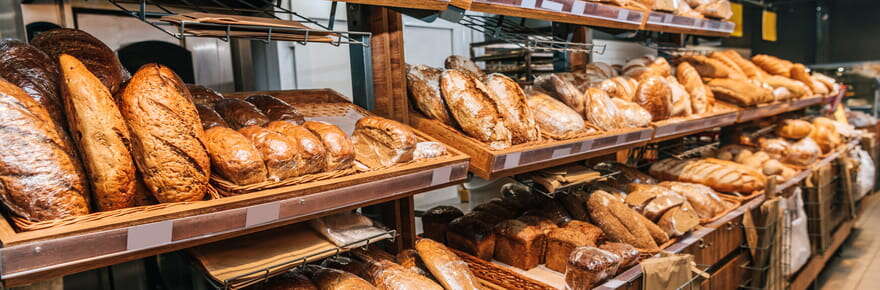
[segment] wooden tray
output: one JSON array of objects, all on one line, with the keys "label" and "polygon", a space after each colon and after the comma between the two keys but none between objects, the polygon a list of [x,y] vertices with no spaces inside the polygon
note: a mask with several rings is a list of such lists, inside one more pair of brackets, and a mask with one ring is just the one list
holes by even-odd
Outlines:
[{"label": "wooden tray", "polygon": [[712,112],[693,116],[687,119],[677,118],[655,122],[651,125],[656,129],[651,142],[657,142],[675,138],[714,128],[718,128],[734,124],[738,117],[739,112],[737,107],[730,105],[725,105]]},{"label": "wooden tray", "polygon": [[649,15],[644,29],[646,30],[673,33],[692,34],[696,35],[724,37],[728,36],[734,31],[735,23],[727,21],[723,21],[708,19],[702,19],[676,15],[662,12],[652,11]]},{"label": "wooden tray", "polygon": [[380,6],[391,7],[408,8],[439,11],[440,10],[445,10],[450,3],[461,8],[467,9],[468,7],[457,6],[468,4],[469,1],[461,0],[386,0],[333,0],[333,1]]},{"label": "wooden tray", "polygon": [[410,124],[414,127],[471,156],[470,172],[486,180],[543,169],[614,152],[624,148],[637,146],[647,143],[653,134],[653,128],[639,128],[627,129],[596,135],[575,137],[567,140],[547,140],[515,145],[509,148],[501,150],[490,149],[488,145],[464,134],[438,121],[429,119],[418,113],[410,113]]},{"label": "wooden tray", "polygon": [[[293,223],[331,213],[383,202],[461,182],[466,178],[468,157],[450,146],[447,155],[433,159],[308,183],[281,187],[211,200],[150,208],[78,223],[25,232],[17,232],[9,219],[0,220],[0,241],[4,245],[0,250],[1,275],[5,286],[16,286],[47,278],[78,272],[237,236]],[[344,100],[337,93],[327,90],[273,92],[269,93],[292,103],[313,103],[317,101]],[[236,97],[266,92],[229,94]],[[433,140],[430,136],[417,132],[422,139]]]},{"label": "wooden tray", "polygon": [[575,24],[635,30],[640,28],[645,16],[645,12],[608,5],[578,0],[528,1],[494,0],[474,0],[469,10],[500,15],[519,17]]}]

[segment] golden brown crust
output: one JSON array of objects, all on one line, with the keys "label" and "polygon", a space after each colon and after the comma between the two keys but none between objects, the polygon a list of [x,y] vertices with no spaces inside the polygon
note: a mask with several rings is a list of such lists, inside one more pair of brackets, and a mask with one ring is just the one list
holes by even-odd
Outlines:
[{"label": "golden brown crust", "polygon": [[395,121],[375,116],[368,116],[357,121],[355,129],[353,133],[353,141],[355,148],[357,160],[372,168],[385,167],[398,163],[407,162],[413,160],[413,155],[418,139],[412,129],[407,126]]},{"label": "golden brown crust", "polygon": [[726,55],[728,59],[732,60],[748,78],[761,78],[769,74],[756,65],[751,61],[745,58],[734,50],[726,50],[719,53]]},{"label": "golden brown crust", "polygon": [[206,138],[204,143],[211,160],[213,171],[228,180],[240,185],[246,185],[261,182],[266,180],[268,173],[266,166],[263,160],[262,155],[250,140],[239,132],[226,127],[216,126],[205,131]]},{"label": "golden brown crust", "polygon": [[759,67],[770,74],[774,75],[778,75],[791,78],[790,72],[793,65],[791,62],[772,56],[761,54],[759,54],[752,57],[752,61]]},{"label": "golden brown crust", "polygon": [[600,83],[598,87],[606,92],[610,96],[614,98],[618,98],[629,101],[632,101],[636,93],[638,87],[638,83],[634,83],[629,81],[626,77],[614,77],[605,80]]},{"label": "golden brown crust", "polygon": [[455,254],[440,243],[427,239],[421,239],[415,242],[415,249],[433,275],[444,288],[449,289],[476,290],[481,288],[478,280],[471,272],[466,263]]},{"label": "golden brown crust", "polygon": [[802,82],[781,76],[777,75],[770,75],[762,78],[761,80],[770,86],[774,88],[784,88],[791,92],[793,97],[797,98],[808,97],[812,95],[812,91]]},{"label": "golden brown crust", "polygon": [[813,129],[813,125],[808,122],[803,120],[793,119],[787,119],[783,120],[782,124],[777,127],[776,133],[781,137],[793,139],[801,139],[806,137],[810,135]]},{"label": "golden brown crust", "polygon": [[31,44],[42,50],[51,58],[56,59],[62,54],[68,54],[80,60],[108,89],[113,95],[122,88],[122,84],[128,77],[128,73],[122,65],[115,52],[102,42],[93,36],[81,30],[64,28],[60,28],[41,33],[32,40]]},{"label": "golden brown crust", "polygon": [[80,62],[70,55],[62,54],[59,58],[60,69],[62,78],[61,85],[71,132],[77,137],[77,145],[90,178],[91,188],[99,210],[105,211],[136,206],[135,193],[135,166],[128,148],[131,139],[129,130],[109,90]]},{"label": "golden brown crust", "polygon": [[490,74],[486,79],[486,86],[492,92],[489,96],[493,98],[506,127],[510,130],[513,144],[517,144],[540,140],[540,133],[531,110],[528,105],[525,94],[521,87],[513,80],[506,76],[499,74]]},{"label": "golden brown crust", "polygon": [[554,139],[584,131],[586,129],[582,115],[579,114],[561,102],[541,92],[533,91],[529,93],[527,101],[534,115],[534,118],[542,133],[543,133]]},{"label": "golden brown crust", "polygon": [[684,86],[691,98],[691,104],[693,113],[698,114],[702,114],[711,111],[715,101],[712,91],[707,88],[704,84],[695,68],[687,62],[681,62],[676,69],[676,75],[678,82]]},{"label": "golden brown crust", "polygon": [[586,101],[582,92],[573,85],[557,75],[558,74],[544,74],[535,79],[534,84],[535,87],[541,89],[549,95],[561,101],[575,111],[584,116],[586,115]]},{"label": "golden brown crust", "polygon": [[672,208],[668,211],[659,219],[658,226],[671,236],[675,237],[683,235],[694,228],[699,225],[700,218],[691,210],[685,206],[680,206]]},{"label": "golden brown crust", "polygon": [[812,93],[823,95],[827,94],[829,91],[827,87],[822,83],[814,78],[807,72],[807,68],[802,64],[797,64],[792,65],[790,73],[792,79],[799,81],[805,84],[809,88]]},{"label": "golden brown crust", "polygon": [[671,158],[662,160],[653,164],[650,168],[650,174],[665,180],[674,180],[702,184],[710,187],[715,190],[722,192],[736,192],[745,194],[764,189],[766,182],[765,176],[756,170],[734,162],[711,158],[687,160],[676,160]]},{"label": "golden brown crust", "polygon": [[770,102],[775,100],[771,91],[746,80],[742,80],[725,78],[726,79],[714,79],[706,83],[716,98],[741,106],[753,106],[758,104]]},{"label": "golden brown crust", "polygon": [[691,64],[702,78],[734,78],[745,79],[744,75],[739,74],[724,63],[716,59],[711,58],[699,55],[691,56],[682,57],[681,60]]},{"label": "golden brown crust", "polygon": [[284,135],[290,139],[298,143],[299,147],[299,154],[304,166],[303,171],[306,174],[322,172],[325,169],[327,160],[327,153],[324,147],[322,140],[303,126],[299,126],[287,121],[274,121],[267,124],[266,128]]},{"label": "golden brown crust", "polygon": [[472,61],[468,58],[458,55],[452,55],[447,57],[444,63],[446,69],[455,70],[459,70],[467,73],[474,77],[478,80],[482,81],[486,79],[486,74]]},{"label": "golden brown crust", "polygon": [[407,79],[407,87],[409,96],[418,110],[429,118],[437,120],[451,126],[455,124],[448,111],[446,103],[441,95],[440,84],[440,78],[443,70],[430,67],[423,65],[415,65],[408,68],[406,77]]},{"label": "golden brown crust", "polygon": [[268,172],[268,179],[275,181],[279,181],[304,174],[304,168],[299,152],[299,147],[297,143],[289,138],[277,132],[258,126],[248,126],[237,130],[248,139],[260,153],[262,157]]},{"label": "golden brown crust", "polygon": [[210,174],[210,160],[203,145],[204,133],[195,107],[182,90],[183,85],[172,71],[166,67],[155,64],[149,64],[142,67],[123,90],[120,108],[128,123],[132,136],[132,144],[131,149],[137,166],[147,186],[159,202],[195,201],[203,199]]},{"label": "golden brown crust", "polygon": [[354,146],[349,137],[340,128],[335,125],[322,122],[308,121],[302,125],[322,140],[326,154],[326,164],[325,171],[329,171],[346,169],[351,167],[355,158]]},{"label": "golden brown crust", "polygon": [[732,73],[731,78],[736,78],[743,79],[748,78],[744,71],[737,62],[733,60],[730,56],[724,53],[715,51],[717,52],[713,52],[708,56],[711,58],[719,61],[729,68],[731,69]]},{"label": "golden brown crust", "polygon": [[453,116],[464,132],[470,136],[487,143],[494,149],[502,149],[510,147],[512,140],[511,133],[505,125],[495,103],[488,90],[481,81],[469,74],[459,70],[447,70],[442,75],[440,83],[442,94]]},{"label": "golden brown crust", "polygon": [[540,227],[527,224],[519,220],[511,219],[500,223],[495,227],[496,233],[496,241],[494,255],[495,259],[504,263],[524,270],[528,270],[537,266],[543,257],[546,240],[545,233]]},{"label": "golden brown crust", "polygon": [[634,101],[648,111],[652,116],[652,121],[658,121],[667,119],[671,116],[672,108],[672,92],[670,86],[664,78],[660,77],[647,77],[639,86]]},{"label": "golden brown crust", "polygon": [[591,195],[587,203],[590,210],[591,219],[604,231],[609,239],[613,241],[623,242],[631,244],[641,249],[652,250],[658,249],[658,246],[643,223],[638,220],[638,213],[628,207],[619,200],[604,191],[595,191]]}]

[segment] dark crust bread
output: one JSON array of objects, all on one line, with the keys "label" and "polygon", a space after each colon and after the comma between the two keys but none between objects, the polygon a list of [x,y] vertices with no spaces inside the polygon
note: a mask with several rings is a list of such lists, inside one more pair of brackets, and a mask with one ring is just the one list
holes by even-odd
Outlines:
[{"label": "dark crust bread", "polygon": [[304,115],[297,110],[296,108],[284,101],[275,97],[267,95],[252,95],[244,99],[246,101],[252,104],[262,111],[263,114],[267,116],[270,121],[276,121],[281,120],[293,122],[297,125],[301,125],[305,122]]},{"label": "dark crust bread", "polygon": [[213,107],[215,111],[221,115],[232,128],[237,130],[249,126],[265,126],[269,121],[268,117],[261,112],[257,107],[250,103],[240,99],[228,98],[215,101]]},{"label": "dark crust bread", "polygon": [[81,30],[66,28],[61,28],[44,32],[37,35],[30,43],[45,52],[46,54],[55,59],[62,54],[68,54],[77,58],[107,87],[109,91],[113,94],[122,89],[122,84],[128,79],[129,74],[122,65],[115,52],[102,42],[93,36]]}]

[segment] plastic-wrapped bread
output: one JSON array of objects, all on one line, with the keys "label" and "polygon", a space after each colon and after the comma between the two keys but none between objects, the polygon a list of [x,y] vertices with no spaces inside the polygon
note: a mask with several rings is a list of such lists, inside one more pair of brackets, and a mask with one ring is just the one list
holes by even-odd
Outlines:
[{"label": "plastic-wrapped bread", "polygon": [[504,123],[491,94],[481,81],[470,74],[459,70],[447,70],[442,74],[440,83],[442,95],[448,106],[452,115],[465,133],[483,142],[489,143],[490,147],[494,149],[503,149],[511,146],[512,140],[511,133]]},{"label": "plastic-wrapped bread", "polygon": [[288,121],[300,126],[305,120],[303,114],[291,105],[284,101],[275,97],[268,95],[253,95],[244,99],[255,106],[267,117],[269,121]]},{"label": "plastic-wrapped bread", "polygon": [[233,129],[238,129],[249,126],[265,126],[270,120],[256,107],[252,104],[240,99],[227,98],[215,101],[213,107]]},{"label": "plastic-wrapped bread", "polygon": [[224,126],[217,126],[206,129],[204,145],[211,159],[211,163],[215,173],[236,184],[243,185],[251,184],[265,181],[268,175],[266,165],[263,160],[262,155],[248,138],[236,131]]},{"label": "plastic-wrapped bread", "polygon": [[567,82],[555,74],[547,74],[537,77],[534,81],[534,86],[544,91],[549,95],[561,101],[575,111],[582,115],[586,115],[586,101],[582,92],[569,82]]},{"label": "plastic-wrapped bread", "polygon": [[354,146],[345,132],[335,125],[316,121],[307,121],[302,125],[320,139],[324,146],[326,156],[325,171],[341,170],[349,168],[354,164],[355,154]]},{"label": "plastic-wrapped bread", "polygon": [[719,60],[699,55],[692,56],[686,56],[681,58],[682,62],[687,62],[693,66],[702,78],[734,78],[745,79],[744,75],[739,74],[724,63]]},{"label": "plastic-wrapped bread", "polygon": [[429,118],[437,120],[448,125],[453,125],[454,122],[448,111],[446,103],[441,95],[440,84],[440,78],[443,71],[442,69],[433,68],[425,65],[408,66],[406,78],[408,93],[410,98],[420,112]]},{"label": "plastic-wrapped bread", "polygon": [[806,137],[794,143],[789,148],[788,153],[782,160],[783,162],[801,166],[808,166],[814,163],[822,153],[822,151],[818,144],[810,137]]},{"label": "plastic-wrapped bread", "polygon": [[570,255],[565,274],[566,289],[573,290],[587,290],[592,289],[600,283],[613,275],[617,272],[621,262],[621,257],[608,251],[593,247],[579,247],[574,249]]},{"label": "plastic-wrapped bread", "polygon": [[210,173],[210,159],[203,145],[205,137],[197,110],[189,98],[185,86],[171,69],[157,64],[149,64],[143,66],[130,80],[118,99],[120,109],[127,122],[132,135],[131,149],[137,166],[144,182],[159,202],[199,201],[203,199],[207,190]]},{"label": "plastic-wrapped bread", "polygon": [[454,253],[438,242],[428,239],[421,239],[415,242],[415,248],[421,258],[432,274],[445,289],[451,289],[474,290],[481,289],[479,281],[471,272],[467,264]]},{"label": "plastic-wrapped bread", "polygon": [[303,162],[299,153],[299,147],[297,143],[289,138],[277,132],[262,127],[254,126],[247,126],[237,131],[250,140],[260,153],[268,171],[268,178],[274,181],[278,181],[294,177],[299,176],[305,173]]},{"label": "plastic-wrapped bread", "polygon": [[726,56],[730,60],[737,65],[747,78],[762,78],[768,74],[763,70],[751,61],[745,58],[734,50],[727,50],[720,52],[720,53]]},{"label": "plastic-wrapped bread", "polygon": [[727,204],[717,195],[719,194],[709,187],[701,184],[678,182],[661,182],[659,185],[670,189],[680,194],[686,198],[691,207],[698,216],[703,219],[713,218],[727,209]]},{"label": "plastic-wrapped bread", "polygon": [[477,79],[481,81],[485,80],[486,75],[474,62],[467,58],[463,56],[457,55],[452,55],[447,57],[444,64],[445,64],[446,69],[463,71],[469,73]]},{"label": "plastic-wrapped bread", "polygon": [[715,98],[722,100],[741,106],[753,106],[759,104],[771,102],[774,98],[771,90],[756,85],[749,81],[735,79],[724,78],[720,79],[714,79],[708,82],[708,86],[712,91]]},{"label": "plastic-wrapped bread", "polygon": [[652,116],[652,121],[658,121],[668,119],[671,115],[673,109],[672,98],[672,91],[667,81],[662,77],[649,77],[640,83],[634,101],[648,111]]},{"label": "plastic-wrapped bread", "polygon": [[367,281],[354,274],[345,271],[314,265],[303,265],[303,271],[320,290],[336,290],[340,289],[375,290],[377,288]]},{"label": "plastic-wrapped bread", "polygon": [[792,65],[790,73],[791,78],[795,80],[799,81],[807,85],[813,93],[821,95],[829,94],[828,88],[821,82],[812,78],[812,77],[807,70],[807,68],[802,64],[797,63]]},{"label": "plastic-wrapped bread", "polygon": [[267,129],[280,133],[298,144],[300,159],[302,160],[303,172],[305,174],[317,173],[321,172],[325,169],[327,161],[327,152],[321,139],[303,126],[296,125],[291,122],[283,121],[273,121],[266,125]]},{"label": "plastic-wrapped bread", "polygon": [[634,81],[630,78],[624,77],[614,77],[605,80],[600,83],[598,87],[608,93],[611,97],[625,100],[632,101],[636,93],[638,87],[638,83]]},{"label": "plastic-wrapped bread", "polygon": [[793,98],[797,98],[808,97],[812,95],[812,91],[802,82],[787,78],[782,76],[776,75],[770,75],[762,78],[761,80],[765,83],[774,88],[784,88],[791,92]]},{"label": "plastic-wrapped bread", "polygon": [[759,54],[752,57],[752,62],[765,71],[770,74],[774,75],[778,75],[791,78],[790,72],[793,65],[791,62],[772,56],[761,54]]},{"label": "plastic-wrapped bread", "polygon": [[61,90],[63,94],[67,118],[71,133],[74,137],[85,167],[89,174],[92,192],[99,210],[105,211],[136,206],[136,172],[134,162],[128,148],[131,138],[129,130],[110,91],[77,59],[67,54],[60,54],[59,63],[61,78]]},{"label": "plastic-wrapped bread", "polygon": [[221,94],[209,88],[200,85],[192,84],[186,84],[187,88],[190,93],[191,98],[193,102],[197,105],[202,105],[210,107],[213,107],[213,103],[224,98]]},{"label": "plastic-wrapped bread", "polygon": [[658,221],[658,226],[668,233],[670,236],[675,237],[682,236],[699,225],[700,221],[699,217],[691,210],[686,206],[679,206],[671,209],[664,214]]},{"label": "plastic-wrapped bread", "polygon": [[621,114],[616,105],[607,94],[603,90],[596,88],[589,88],[584,94],[587,106],[587,109],[585,119],[602,130],[609,131],[622,128],[624,124]]},{"label": "plastic-wrapped bread", "polygon": [[628,207],[621,201],[604,191],[595,191],[591,194],[587,203],[592,221],[603,230],[612,241],[625,242],[642,249],[651,250],[658,249],[657,244],[646,227],[638,218],[639,214]]},{"label": "plastic-wrapped bread", "polygon": [[490,74],[486,79],[485,83],[488,88],[506,127],[510,131],[513,144],[517,144],[540,140],[540,133],[531,110],[528,105],[525,94],[520,85],[510,78],[500,74]]},{"label": "plastic-wrapped bread", "polygon": [[777,127],[776,132],[778,136],[791,139],[801,139],[806,137],[810,135],[813,129],[813,125],[809,122],[803,120],[791,119],[786,119]]},{"label": "plastic-wrapped bread", "polygon": [[725,20],[729,19],[733,16],[733,12],[729,0],[714,0],[699,6],[694,9],[707,17]]},{"label": "plastic-wrapped bread", "polygon": [[527,101],[533,113],[535,121],[544,135],[553,139],[563,139],[565,136],[585,131],[586,127],[583,117],[575,111],[561,102],[539,91],[530,91]]},{"label": "plastic-wrapped bread", "polygon": [[747,194],[764,189],[766,182],[765,176],[759,172],[743,165],[731,161],[727,161],[711,158],[683,160],[678,160],[670,158],[662,160],[653,164],[650,168],[650,174],[665,180],[672,180],[703,184],[708,186],[715,190],[722,192],[735,192]]},{"label": "plastic-wrapped bread", "polygon": [[691,97],[685,88],[673,77],[667,77],[667,81],[671,90],[672,94],[672,104],[673,104],[671,113],[670,113],[672,117],[687,117],[693,114],[693,107],[691,103]]},{"label": "plastic-wrapped bread", "polygon": [[[611,242],[609,243],[605,243],[598,247],[601,249],[608,251],[617,255],[621,257],[621,260],[618,272],[619,273],[629,268],[638,264],[641,259],[639,250],[631,245],[623,243],[617,243]],[[681,5],[688,6],[683,4]]]},{"label": "plastic-wrapped bread", "polygon": [[676,77],[678,81],[687,91],[691,99],[692,112],[695,114],[702,114],[711,111],[715,101],[713,93],[709,88],[705,86],[696,69],[690,64],[686,62],[681,62],[676,69]]},{"label": "plastic-wrapped bread", "polygon": [[353,141],[357,160],[371,168],[386,167],[399,163],[407,162],[413,160],[413,153],[419,140],[411,128],[398,122],[376,116],[364,117],[357,121],[353,136]]}]

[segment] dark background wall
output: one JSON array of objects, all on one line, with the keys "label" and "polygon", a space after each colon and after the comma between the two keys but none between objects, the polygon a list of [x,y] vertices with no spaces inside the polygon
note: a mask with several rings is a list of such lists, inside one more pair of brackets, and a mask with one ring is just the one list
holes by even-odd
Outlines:
[{"label": "dark background wall", "polygon": [[880,60],[880,0],[836,0],[830,4],[829,30],[830,34],[829,43],[830,50],[828,57],[829,62],[842,62]]}]

